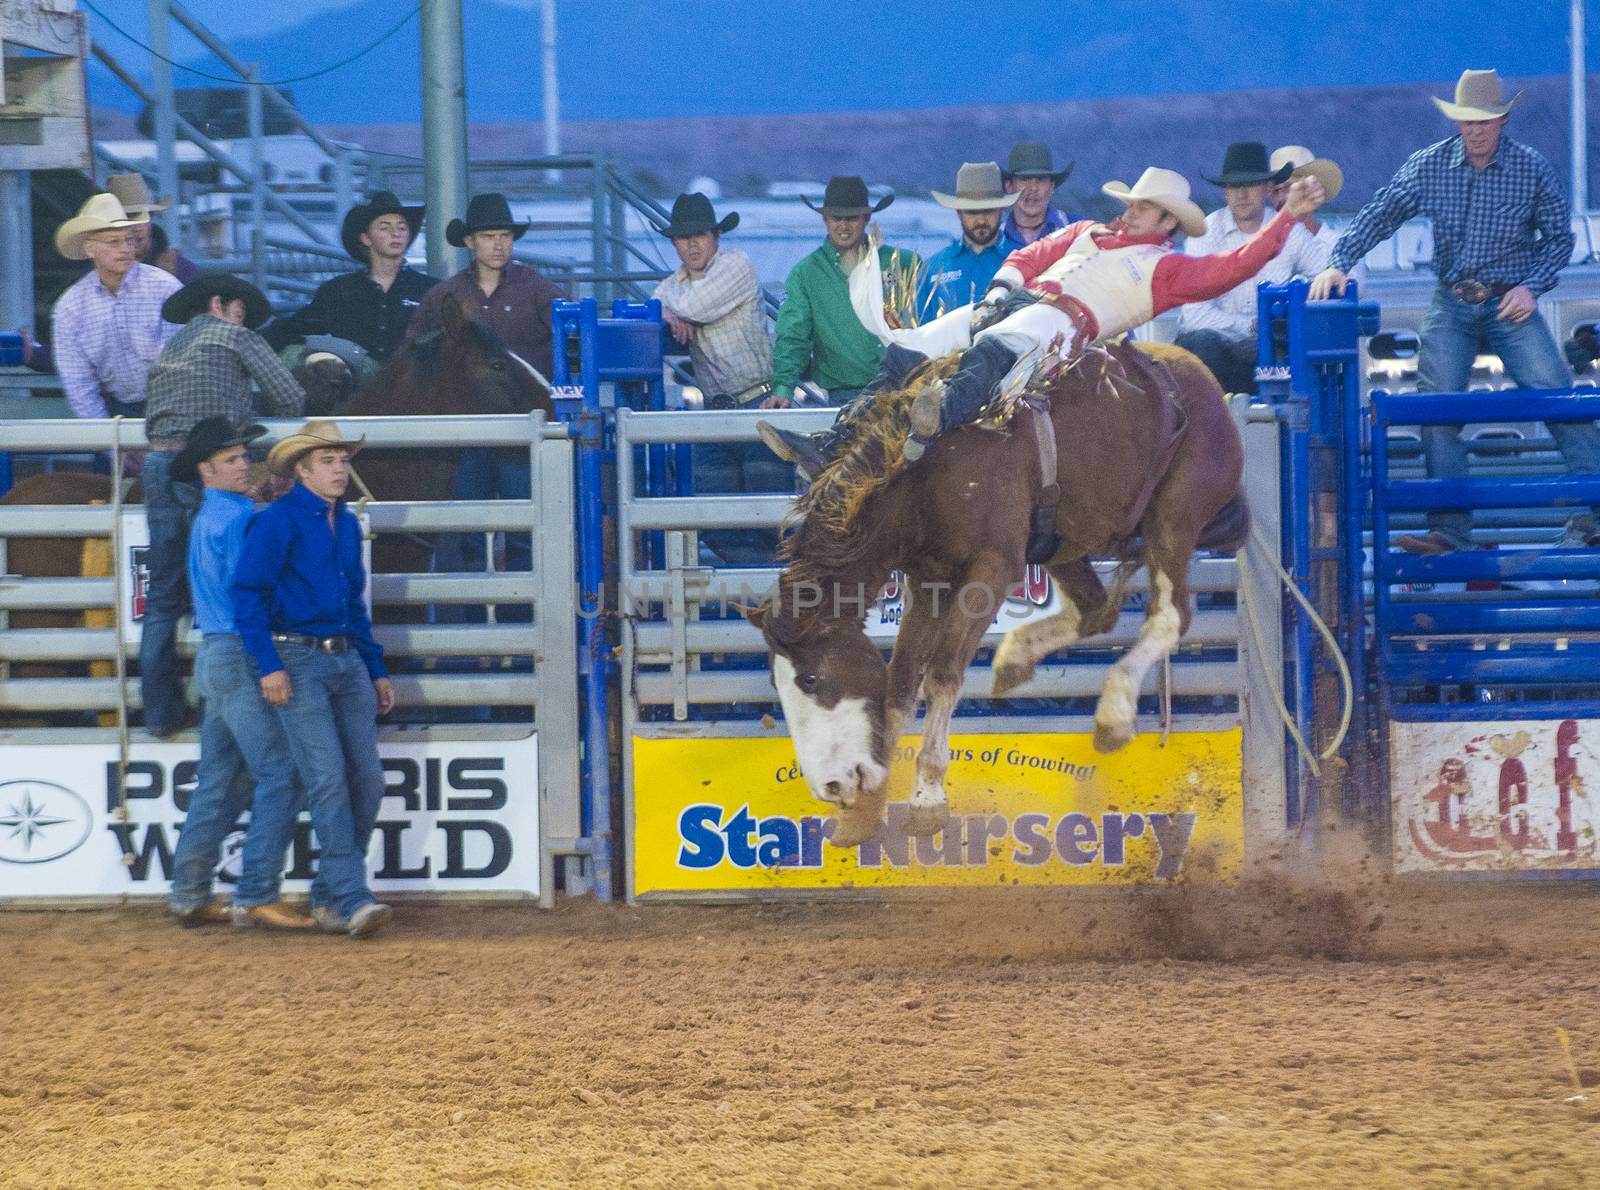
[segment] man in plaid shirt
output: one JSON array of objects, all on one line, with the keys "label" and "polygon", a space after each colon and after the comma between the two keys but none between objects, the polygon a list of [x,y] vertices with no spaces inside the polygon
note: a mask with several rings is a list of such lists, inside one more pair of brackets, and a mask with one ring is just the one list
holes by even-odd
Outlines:
[{"label": "man in plaid shirt", "polygon": [[[1485,341],[1522,388],[1569,388],[1573,379],[1547,323],[1537,315],[1536,297],[1553,288],[1573,249],[1569,201],[1553,168],[1539,153],[1503,135],[1509,112],[1521,94],[1504,101],[1497,71],[1465,71],[1459,80],[1454,103],[1433,100],[1460,132],[1412,155],[1389,184],[1374,195],[1334,247],[1328,268],[1314,280],[1309,295],[1313,301],[1344,291],[1348,272],[1406,220],[1423,213],[1432,219],[1437,289],[1422,326],[1417,388],[1425,393],[1465,391],[1480,341]],[[1426,534],[1400,537],[1396,543],[1409,552],[1432,555],[1470,547],[1471,513],[1465,510],[1431,511]],[[1468,474],[1468,455],[1457,426],[1432,426],[1421,429],[1428,476],[1460,479]],[[1592,423],[1550,423],[1549,427],[1571,472],[1600,475],[1600,430]],[[1600,545],[1595,513],[1573,516],[1560,540],[1564,546]]]},{"label": "man in plaid shirt", "polygon": [[300,416],[305,401],[303,390],[254,328],[270,318],[270,306],[260,290],[228,272],[205,272],[170,297],[160,309],[164,321],[184,325],[166,345],[149,371],[145,429],[151,448],[144,465],[144,501],[150,539],[147,554],[148,592],[140,646],[141,691],[146,731],[160,738],[181,728],[185,711],[175,639],[177,621],[188,606],[186,571],[189,529],[200,500],[197,488],[173,480],[172,467],[190,432],[204,419],[221,417],[236,425],[250,423],[255,413],[250,382],[260,386],[263,413],[280,417]]}]

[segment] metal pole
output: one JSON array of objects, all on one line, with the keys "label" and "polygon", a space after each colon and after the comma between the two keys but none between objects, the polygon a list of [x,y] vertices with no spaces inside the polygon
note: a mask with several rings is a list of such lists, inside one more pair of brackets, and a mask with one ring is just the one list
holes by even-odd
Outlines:
[{"label": "metal pole", "polygon": [[[149,33],[152,58],[152,86],[155,102],[154,118],[157,147],[157,195],[173,202],[178,196],[178,170],[175,152],[177,121],[172,68],[168,61],[171,57],[170,18],[169,0],[149,0]],[[180,245],[176,205],[154,215],[176,247]]]},{"label": "metal pole", "polygon": [[427,262],[429,272],[440,278],[452,275],[465,265],[464,252],[449,245],[443,232],[450,219],[464,215],[468,196],[467,125],[462,10],[462,0],[423,0],[421,7],[421,47],[424,167],[427,210]]},{"label": "metal pole", "polygon": [[341,147],[334,161],[335,174],[336,214],[340,224],[353,204],[353,174],[352,151]]},{"label": "metal pole", "polygon": [[[542,57],[544,153],[547,158],[560,155],[560,127],[557,53],[556,0],[542,0]],[[546,183],[552,185],[558,183],[560,175],[557,170],[547,170],[545,176]]]},{"label": "metal pole", "polygon": [[263,139],[264,129],[262,88],[258,84],[260,77],[260,66],[252,63],[246,70],[248,132],[251,144],[251,168],[254,175],[251,184],[251,244],[253,268],[253,283],[259,288],[264,288],[264,264],[262,245],[266,232],[265,219],[267,187],[264,175],[265,159]]},{"label": "metal pole", "polygon": [[1570,0],[1571,155],[1573,208],[1578,214],[1587,215],[1589,210],[1588,181],[1585,43],[1585,0]]},{"label": "metal pole", "polygon": [[0,270],[0,331],[10,331],[25,326],[35,330],[32,245],[31,177],[27,171],[0,171],[0,260],[6,263]]}]

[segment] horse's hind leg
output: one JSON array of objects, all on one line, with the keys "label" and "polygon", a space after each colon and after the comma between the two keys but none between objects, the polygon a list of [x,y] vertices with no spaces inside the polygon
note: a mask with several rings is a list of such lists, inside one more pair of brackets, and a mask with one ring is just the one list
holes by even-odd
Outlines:
[{"label": "horse's hind leg", "polygon": [[1081,558],[1046,566],[1061,593],[1063,606],[1055,615],[1015,626],[1006,633],[994,656],[992,696],[1001,697],[1032,679],[1038,663],[1053,653],[1075,643],[1084,636],[1085,620],[1099,620],[1099,611],[1106,598],[1105,590],[1089,560]]},{"label": "horse's hind leg", "polygon": [[1190,551],[1151,551],[1147,560],[1150,577],[1150,592],[1145,621],[1135,644],[1108,672],[1096,710],[1094,746],[1100,752],[1113,752],[1124,746],[1134,735],[1139,691],[1151,667],[1174,651],[1187,621],[1187,574]]}]

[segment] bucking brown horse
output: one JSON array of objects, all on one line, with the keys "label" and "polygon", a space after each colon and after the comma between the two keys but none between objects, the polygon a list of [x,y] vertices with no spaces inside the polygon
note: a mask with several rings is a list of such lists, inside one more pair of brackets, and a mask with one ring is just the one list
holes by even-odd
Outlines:
[{"label": "bucking brown horse", "polygon": [[[902,459],[910,405],[921,385],[936,382],[953,365],[935,360],[910,378],[906,389],[880,396],[841,452],[793,507],[780,553],[784,566],[776,599],[744,613],[763,633],[771,654],[773,676],[802,771],[816,797],[842,809],[833,843],[848,847],[873,836],[881,825],[892,749],[915,715],[919,690],[927,706],[907,829],[918,836],[938,832],[949,814],[944,782],[949,760],[948,729],[965,673],[1007,592],[1023,576],[1032,510],[1042,502],[1046,450],[1027,419],[1045,415],[1023,408],[1001,433],[972,426],[943,436],[914,464]],[[1147,615],[1136,644],[1109,669],[1096,709],[1095,746],[1112,752],[1133,737],[1138,693],[1148,670],[1173,650],[1192,615],[1186,579],[1197,544],[1231,551],[1241,545],[1249,517],[1238,495],[1243,456],[1241,440],[1215,379],[1195,357],[1174,347],[1149,346],[1142,357],[1130,347],[1089,349],[1044,390],[1057,461],[1059,544],[1044,565],[1065,596],[1060,613],[1008,631],[994,659],[995,696],[1024,684],[1044,657],[1115,625],[1124,592],[1109,597],[1090,560],[1110,556],[1144,564],[1151,579]],[[863,623],[869,605],[894,569],[905,573],[906,607],[888,668]]]}]

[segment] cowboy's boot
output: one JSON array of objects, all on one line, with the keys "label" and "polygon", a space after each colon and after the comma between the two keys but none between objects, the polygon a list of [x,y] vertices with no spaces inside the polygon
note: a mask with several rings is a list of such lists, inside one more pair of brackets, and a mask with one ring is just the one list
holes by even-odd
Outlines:
[{"label": "cowboy's boot", "polygon": [[901,387],[914,368],[928,361],[926,354],[892,343],[887,347],[876,376],[853,401],[843,407],[832,426],[810,434],[784,430],[764,421],[758,422],[757,431],[762,442],[778,457],[797,466],[811,479],[815,479],[833,458],[839,448],[849,437],[848,428],[870,409],[873,400],[878,394]]},{"label": "cowboy's boot", "polygon": [[942,384],[930,385],[918,394],[910,409],[911,433],[905,445],[904,456],[907,461],[917,461],[936,435],[974,421],[996,395],[1000,385],[1019,359],[1018,353],[1004,346],[996,335],[981,339],[963,354],[958,371]]}]

